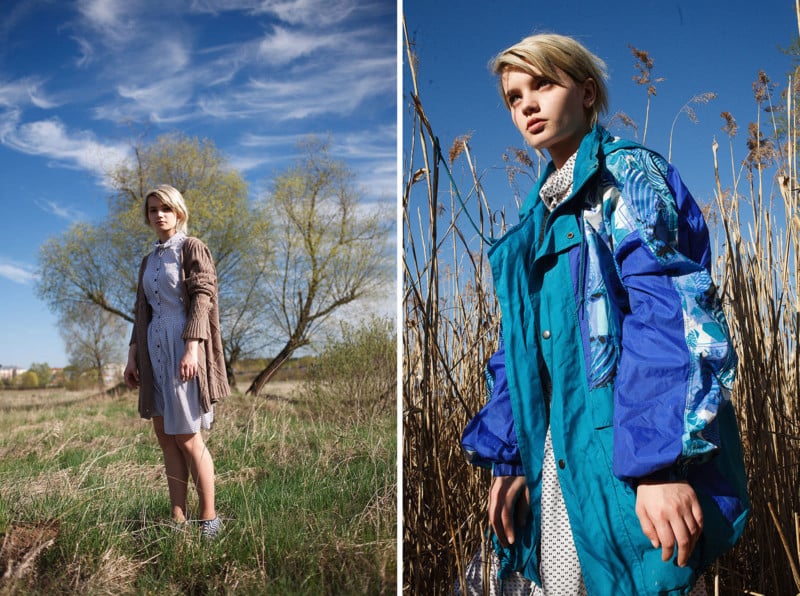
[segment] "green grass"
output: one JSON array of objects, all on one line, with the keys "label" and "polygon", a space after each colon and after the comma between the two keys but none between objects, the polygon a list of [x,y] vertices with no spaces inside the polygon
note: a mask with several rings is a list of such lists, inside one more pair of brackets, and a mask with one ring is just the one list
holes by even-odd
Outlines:
[{"label": "green grass", "polygon": [[[173,593],[204,594],[393,594],[396,586],[396,436],[394,414],[362,422],[336,423],[311,417],[292,400],[232,396],[218,407],[216,425],[206,437],[217,471],[217,508],[225,525],[219,541],[202,542],[195,527],[176,532],[169,523],[169,503],[160,452],[150,425],[138,418],[134,395],[72,399],[64,392],[52,392],[50,399],[40,391],[27,401],[0,391],[0,553],[0,570],[11,569],[0,581],[0,593],[65,594],[69,593],[118,594]],[[190,490],[190,516],[197,508],[196,494]]]}]

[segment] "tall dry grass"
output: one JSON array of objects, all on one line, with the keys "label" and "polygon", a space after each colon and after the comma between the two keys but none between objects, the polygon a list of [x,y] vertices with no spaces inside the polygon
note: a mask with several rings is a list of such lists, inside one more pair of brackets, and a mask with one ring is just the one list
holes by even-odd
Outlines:
[{"label": "tall dry grass", "polygon": [[[732,593],[747,590],[762,594],[795,594],[800,592],[800,392],[800,303],[797,284],[800,253],[800,214],[798,210],[797,153],[797,128],[800,118],[796,104],[796,75],[789,77],[785,107],[773,105],[773,86],[762,72],[753,86],[759,117],[748,128],[747,157],[737,165],[734,149],[738,131],[731,114],[723,113],[729,144],[731,178],[729,187],[722,186],[717,143],[713,144],[719,228],[725,254],[718,274],[740,362],[734,396],[743,439],[753,515],[740,545],[721,561],[723,583]],[[771,115],[763,123],[761,114]],[[773,115],[781,114],[781,124]]]},{"label": "tall dry grass", "polygon": [[[458,163],[464,200],[484,237],[502,233],[502,222],[493,222],[466,139],[457,139],[448,156],[443,159],[435,133],[427,119],[416,83],[417,67],[412,45],[406,40],[409,75],[409,136],[406,141],[403,203],[405,255],[404,261],[403,482],[403,590],[412,594],[445,593],[451,590],[471,556],[481,547],[486,528],[485,509],[489,475],[468,465],[460,454],[460,435],[467,421],[486,402],[482,367],[498,341],[499,318],[479,241],[462,214],[462,207],[442,165]],[[719,259],[715,267],[740,362],[733,398],[741,426],[754,513],[741,542],[709,574],[710,593],[779,595],[800,593],[800,358],[800,302],[797,285],[800,232],[796,147],[800,113],[793,101],[798,95],[797,80],[789,79],[784,123],[761,117],[748,129],[747,158],[736,157],[739,141],[734,120],[728,113],[724,128],[730,143],[730,182],[723,185],[719,166],[715,165],[716,205],[712,205]],[[770,87],[760,76],[755,86],[758,114],[775,114]]]},{"label": "tall dry grass", "polygon": [[[439,195],[441,152],[419,98],[414,55],[409,49],[408,58],[411,65],[413,134],[406,146],[405,185],[403,196],[405,258],[403,295],[405,307],[403,387],[403,498],[404,528],[403,532],[404,590],[416,594],[437,594],[451,592],[454,579],[464,571],[469,554],[481,541],[484,499],[488,476],[469,467],[460,453],[460,435],[466,423],[485,402],[483,364],[497,342],[498,317],[491,289],[485,283],[485,256],[454,222],[461,209],[454,196]],[[480,185],[476,182],[467,197],[471,206],[478,204],[479,227],[484,235],[492,235],[494,231]],[[421,205],[409,203],[413,186],[424,184],[428,202]],[[472,160],[464,138],[453,145],[452,159],[461,151],[467,164]]]}]

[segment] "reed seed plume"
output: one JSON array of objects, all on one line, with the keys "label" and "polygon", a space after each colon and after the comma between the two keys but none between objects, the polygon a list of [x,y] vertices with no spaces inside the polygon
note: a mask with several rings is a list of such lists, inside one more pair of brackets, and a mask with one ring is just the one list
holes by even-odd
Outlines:
[{"label": "reed seed plume", "polygon": [[720,115],[725,121],[725,124],[722,129],[729,137],[735,137],[738,131],[738,126],[735,119],[731,113],[727,111],[723,111]]},{"label": "reed seed plume", "polygon": [[651,97],[656,96],[656,84],[665,81],[663,77],[652,79],[652,71],[654,67],[654,61],[647,51],[639,49],[629,44],[629,48],[632,54],[636,59],[635,68],[639,74],[632,77],[633,81],[640,85],[647,87],[647,99],[644,125],[643,129],[642,144],[646,143],[649,119]]},{"label": "reed seed plume", "polygon": [[459,156],[463,152],[466,145],[469,141],[471,139],[472,133],[470,132],[455,138],[453,142],[449,151],[448,155],[449,163],[452,164]]}]

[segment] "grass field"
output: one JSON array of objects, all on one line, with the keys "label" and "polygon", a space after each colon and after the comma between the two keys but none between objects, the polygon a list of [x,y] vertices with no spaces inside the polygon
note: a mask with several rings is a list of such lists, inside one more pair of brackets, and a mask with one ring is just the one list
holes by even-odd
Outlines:
[{"label": "grass field", "polygon": [[[54,390],[0,391],[0,594],[134,594],[147,593],[226,594],[393,594],[396,586],[396,435],[394,414],[338,423],[313,415],[299,383],[278,383],[267,386],[268,395],[256,399],[236,394],[218,406],[214,427],[206,436],[217,470],[217,509],[225,524],[221,537],[213,543],[201,540],[195,528],[178,532],[170,526],[169,503],[160,451],[149,423],[138,419],[134,392],[112,396]],[[189,504],[190,515],[196,510],[197,500],[192,489]]]}]

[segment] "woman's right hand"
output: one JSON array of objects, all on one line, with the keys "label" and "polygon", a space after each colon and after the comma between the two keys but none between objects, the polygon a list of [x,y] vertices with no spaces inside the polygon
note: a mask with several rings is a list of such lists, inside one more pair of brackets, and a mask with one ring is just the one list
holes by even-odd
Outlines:
[{"label": "woman's right hand", "polygon": [[131,388],[138,388],[139,384],[139,377],[138,368],[135,361],[131,361],[129,360],[124,371],[124,379],[127,386]]},{"label": "woman's right hand", "polygon": [[513,544],[515,540],[514,530],[515,522],[522,526],[530,509],[530,496],[525,476],[495,476],[492,482],[489,497],[488,511],[490,523],[502,546],[507,547]]}]

